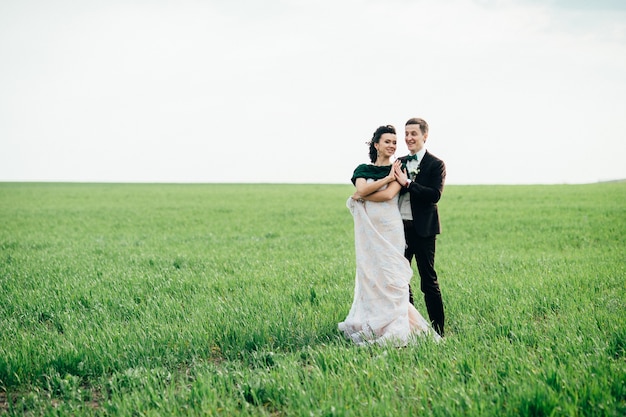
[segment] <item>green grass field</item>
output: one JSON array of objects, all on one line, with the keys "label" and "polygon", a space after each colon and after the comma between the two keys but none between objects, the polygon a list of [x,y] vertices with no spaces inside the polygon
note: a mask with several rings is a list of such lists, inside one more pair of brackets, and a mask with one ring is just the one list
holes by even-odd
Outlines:
[{"label": "green grass field", "polygon": [[[447,338],[441,345],[427,341],[402,349],[352,346],[337,332],[337,323],[345,318],[352,300],[355,267],[352,218],[344,203],[353,190],[349,185],[254,185],[70,184],[0,183],[0,415],[126,415],[359,416],[621,416],[626,414],[626,182],[582,185],[509,186],[447,186],[440,204],[443,233],[438,239],[437,264],[447,315]],[[418,297],[418,310],[425,314],[423,303]]]}]

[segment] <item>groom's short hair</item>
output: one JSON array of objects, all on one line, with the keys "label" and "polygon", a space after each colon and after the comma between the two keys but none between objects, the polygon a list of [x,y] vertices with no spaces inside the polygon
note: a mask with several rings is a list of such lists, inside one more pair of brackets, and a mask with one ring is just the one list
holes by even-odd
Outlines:
[{"label": "groom's short hair", "polygon": [[424,134],[428,133],[429,128],[427,123],[424,119],[420,118],[410,118],[405,124],[405,126],[411,125],[415,125],[416,124],[420,126],[420,131],[421,129],[422,134]]}]

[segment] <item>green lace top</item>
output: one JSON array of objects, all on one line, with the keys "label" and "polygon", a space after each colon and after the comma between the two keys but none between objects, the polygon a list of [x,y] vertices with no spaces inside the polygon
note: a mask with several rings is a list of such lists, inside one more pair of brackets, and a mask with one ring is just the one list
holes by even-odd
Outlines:
[{"label": "green lace top", "polygon": [[354,171],[353,175],[351,179],[352,183],[355,184],[357,178],[361,178],[377,180],[381,179],[389,175],[392,165],[382,166],[377,166],[370,164],[360,164]]}]

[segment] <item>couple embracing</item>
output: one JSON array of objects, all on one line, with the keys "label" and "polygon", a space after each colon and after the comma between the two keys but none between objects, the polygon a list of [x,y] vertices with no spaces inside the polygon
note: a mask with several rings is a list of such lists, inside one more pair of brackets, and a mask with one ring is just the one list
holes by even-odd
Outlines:
[{"label": "couple embracing", "polygon": [[[354,299],[347,318],[337,326],[346,337],[358,344],[380,343],[404,346],[420,336],[429,336],[439,341],[444,334],[444,308],[434,265],[436,235],[441,233],[437,205],[442,193],[446,172],[444,162],[426,151],[425,144],[428,137],[428,124],[422,118],[411,118],[405,124],[405,140],[410,154],[391,162],[397,147],[396,129],[391,125],[379,126],[368,145],[371,164],[361,164],[355,169],[352,180],[357,192],[346,201],[354,219],[356,264]],[[410,262],[415,258],[420,277],[420,288],[424,295],[429,321],[424,318],[413,305],[413,296],[410,284],[413,273]]]}]

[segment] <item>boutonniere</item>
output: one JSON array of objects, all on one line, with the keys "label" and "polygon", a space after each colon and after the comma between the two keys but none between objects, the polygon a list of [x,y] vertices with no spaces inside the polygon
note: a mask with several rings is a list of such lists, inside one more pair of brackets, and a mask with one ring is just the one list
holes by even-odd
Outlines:
[{"label": "boutonniere", "polygon": [[419,166],[418,168],[415,168],[409,171],[410,176],[411,174],[411,179],[415,179],[415,177],[419,174],[420,170]]}]

